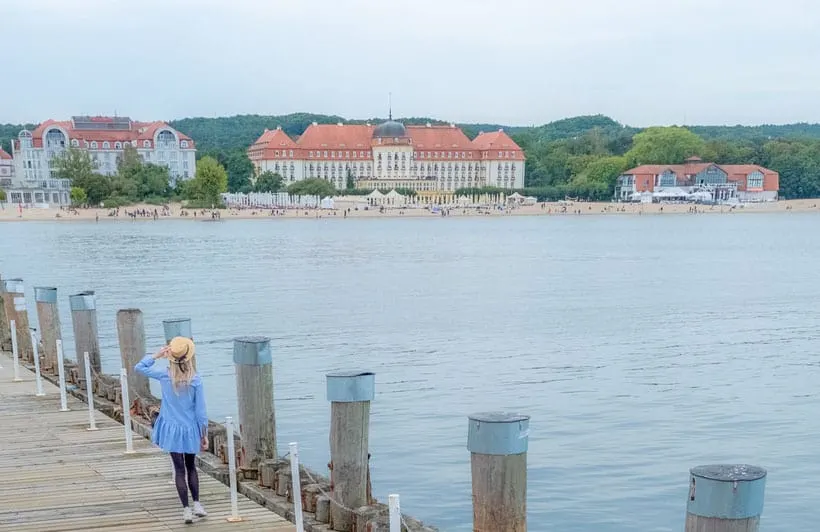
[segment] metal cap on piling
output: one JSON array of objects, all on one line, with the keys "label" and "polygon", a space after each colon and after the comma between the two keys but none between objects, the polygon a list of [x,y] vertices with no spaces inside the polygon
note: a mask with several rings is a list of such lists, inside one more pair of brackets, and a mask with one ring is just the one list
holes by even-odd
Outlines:
[{"label": "metal cap on piling", "polygon": [[373,401],[375,393],[375,373],[364,371],[351,371],[349,372],[333,372],[326,375],[327,384],[326,382],[327,400],[331,402],[350,402]]},{"label": "metal cap on piling", "polygon": [[178,318],[174,319],[163,320],[163,329],[166,343],[170,342],[170,340],[176,337],[183,337],[193,339],[192,335],[191,318]]},{"label": "metal cap on piling", "polygon": [[763,510],[765,486],[767,472],[763,467],[741,464],[736,465],[707,465],[694,467],[690,471],[690,489],[687,505],[687,513],[702,517],[722,519],[737,520],[759,517]]},{"label": "metal cap on piling", "polygon": [[488,412],[469,415],[468,439],[467,446],[471,453],[491,455],[512,455],[526,453],[528,449],[529,424],[530,416],[505,412]]},{"label": "metal cap on piling", "polygon": [[261,336],[249,336],[247,337],[239,337],[234,339],[233,360],[235,364],[259,366],[272,364],[272,356],[270,346],[270,338]]},{"label": "metal cap on piling", "polygon": [[94,291],[84,291],[69,296],[70,308],[73,311],[77,311],[96,310],[96,299]]},{"label": "metal cap on piling", "polygon": [[12,279],[4,279],[2,284],[4,293],[17,294],[24,293],[24,284],[23,279],[19,278],[14,278]]},{"label": "metal cap on piling", "polygon": [[35,301],[44,303],[57,304],[57,287],[47,287],[37,286],[39,287],[34,287]]}]

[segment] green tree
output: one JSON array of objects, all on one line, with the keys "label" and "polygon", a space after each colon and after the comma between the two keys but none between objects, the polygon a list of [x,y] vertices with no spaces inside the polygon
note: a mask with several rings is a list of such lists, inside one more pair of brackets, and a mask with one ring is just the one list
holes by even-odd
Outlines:
[{"label": "green tree", "polygon": [[678,164],[683,163],[685,159],[691,156],[702,156],[705,151],[705,143],[702,138],[683,127],[651,127],[634,136],[632,148],[626,154],[627,161],[630,166],[646,164]]},{"label": "green tree", "polygon": [[72,181],[72,186],[81,188],[87,193],[87,204],[92,205],[98,205],[106,199],[110,197],[112,192],[112,182],[109,177],[96,174],[92,174],[83,178],[79,178]]},{"label": "green tree", "polygon": [[190,198],[201,202],[206,205],[217,205],[221,204],[221,199],[220,194],[227,191],[228,179],[227,173],[222,165],[220,165],[214,157],[206,156],[198,161],[196,170],[196,174],[190,185],[190,191],[194,197]]},{"label": "green tree", "polygon": [[346,182],[346,190],[349,191],[354,190],[356,187],[355,181],[353,177],[353,175],[350,169],[347,169]]},{"label": "green tree", "polygon": [[623,173],[627,168],[627,162],[625,157],[621,156],[610,156],[596,159],[587,165],[582,175],[585,182],[592,183],[596,183],[603,184],[608,187],[614,187],[617,177]]},{"label": "green tree", "polygon": [[288,192],[293,195],[317,195],[322,197],[333,196],[336,194],[336,188],[329,182],[320,178],[310,178],[291,184],[287,189]]},{"label": "green tree", "polygon": [[52,161],[52,166],[57,177],[64,179],[69,179],[73,185],[94,175],[96,167],[87,151],[71,148],[70,147]]},{"label": "green tree", "polygon": [[237,192],[243,187],[250,184],[254,169],[253,165],[247,155],[245,149],[235,149],[228,153],[224,162],[220,161],[224,165],[228,175],[228,191],[233,192]]},{"label": "green tree", "polygon": [[256,181],[253,187],[254,192],[278,192],[282,189],[283,183],[283,179],[281,175],[269,171],[265,171],[257,177]]},{"label": "green tree", "polygon": [[7,200],[7,196],[5,190],[1,189],[0,190],[0,202],[3,202]]},{"label": "green tree", "polygon": [[85,205],[87,201],[88,197],[87,193],[83,188],[74,186],[70,190],[70,198],[73,205]]}]

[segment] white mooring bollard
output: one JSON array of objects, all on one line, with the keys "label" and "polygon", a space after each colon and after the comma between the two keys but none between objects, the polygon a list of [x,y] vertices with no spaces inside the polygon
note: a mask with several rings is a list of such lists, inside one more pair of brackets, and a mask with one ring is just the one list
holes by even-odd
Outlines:
[{"label": "white mooring bollard", "polygon": [[292,482],[292,488],[294,508],[294,518],[296,526],[296,532],[304,532],[303,516],[301,492],[298,447],[297,442],[290,442],[289,448]]},{"label": "white mooring bollard", "polygon": [[227,416],[225,422],[226,428],[227,446],[229,469],[230,492],[231,510],[231,514],[227,519],[228,522],[239,522],[243,519],[239,516],[238,507],[237,482],[236,475],[236,456],[234,440],[234,430],[233,417]]},{"label": "white mooring bollard", "polygon": [[36,396],[45,396],[43,389],[43,385],[42,381],[39,357],[39,348],[37,339],[34,331],[30,331],[31,340],[32,344],[35,369],[36,392]]},{"label": "white mooring bollard", "polygon": [[60,411],[64,412],[69,410],[67,406],[67,397],[65,381],[64,354],[63,353],[62,340],[57,339],[56,342],[56,347],[58,359],[58,369],[59,387],[61,406]]},{"label": "white mooring bollard", "polygon": [[400,500],[398,494],[391,494],[388,496],[389,510],[389,528],[390,532],[401,532],[402,526],[401,519]]},{"label": "white mooring bollard", "polygon": [[130,412],[130,401],[128,393],[127,369],[121,368],[120,374],[121,386],[121,396],[123,412],[123,421],[125,433],[126,447],[125,454],[132,454],[136,451],[133,450],[133,439]]},{"label": "white mooring bollard", "polygon": [[13,357],[13,382],[21,382],[23,378],[20,378],[19,369],[19,352],[17,338],[16,327],[16,323],[14,319],[10,321],[12,347]]},{"label": "white mooring bollard", "polygon": [[84,362],[86,381],[86,387],[89,418],[89,427],[86,429],[90,431],[97,431],[94,409],[93,386],[93,377],[90,371],[90,356],[88,352],[84,352]]}]

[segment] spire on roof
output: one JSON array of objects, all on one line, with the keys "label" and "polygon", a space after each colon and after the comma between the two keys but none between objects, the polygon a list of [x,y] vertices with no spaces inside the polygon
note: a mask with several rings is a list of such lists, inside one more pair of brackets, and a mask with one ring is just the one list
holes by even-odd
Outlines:
[{"label": "spire on roof", "polygon": [[389,121],[392,121],[392,92],[389,92],[388,99],[389,97]]}]

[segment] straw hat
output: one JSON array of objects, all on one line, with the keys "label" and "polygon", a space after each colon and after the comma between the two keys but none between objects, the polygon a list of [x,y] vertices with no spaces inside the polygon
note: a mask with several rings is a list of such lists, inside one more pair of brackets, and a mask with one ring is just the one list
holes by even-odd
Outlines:
[{"label": "straw hat", "polygon": [[176,363],[186,362],[191,360],[195,354],[195,347],[194,343],[191,339],[184,337],[175,337],[168,343],[169,355],[169,360]]}]

